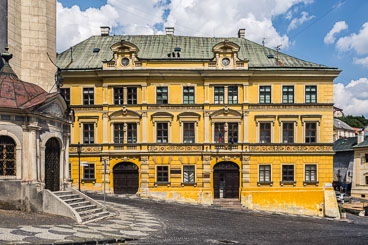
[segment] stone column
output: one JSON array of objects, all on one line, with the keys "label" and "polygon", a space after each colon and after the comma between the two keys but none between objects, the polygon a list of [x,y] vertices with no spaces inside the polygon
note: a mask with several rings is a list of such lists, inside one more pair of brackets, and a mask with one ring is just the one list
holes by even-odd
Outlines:
[{"label": "stone column", "polygon": [[142,113],[142,143],[147,143],[147,127],[148,129],[147,125],[148,127],[147,122],[148,124],[147,119],[147,112],[145,111],[143,112]]},{"label": "stone column", "polygon": [[149,160],[148,156],[141,156],[141,160],[140,177],[140,186],[139,195],[143,195],[147,194],[149,190],[148,186],[149,182]]},{"label": "stone column", "polygon": [[248,116],[249,112],[245,111],[243,113],[243,143],[248,143]]},{"label": "stone column", "polygon": [[213,198],[211,184],[211,158],[208,154],[207,156],[203,156],[202,160],[203,164],[203,189],[201,203],[207,205],[211,205],[213,202]]},{"label": "stone column", "polygon": [[124,137],[124,144],[127,144],[127,123],[125,122],[123,127]]},{"label": "stone column", "polygon": [[125,106],[127,103],[127,87],[124,87],[123,90],[123,102]]},{"label": "stone column", "polygon": [[228,124],[229,123],[225,122],[224,131],[224,143],[228,143]]},{"label": "stone column", "polygon": [[224,104],[228,104],[228,86],[224,86]]},{"label": "stone column", "polygon": [[109,143],[108,136],[108,113],[106,112],[104,112],[102,117],[103,119],[103,142],[104,144]]},{"label": "stone column", "polygon": [[215,128],[214,124],[216,123],[212,122],[211,124],[212,128],[212,137],[211,142],[214,143],[215,143]]},{"label": "stone column", "polygon": [[112,193],[112,191],[110,187],[110,164],[109,160],[110,160],[108,156],[103,156],[102,158],[101,156],[102,167],[102,171],[104,171],[104,161],[106,161],[106,173],[102,172],[104,173],[100,176],[102,176],[102,181],[101,179],[102,185],[102,192],[103,190],[104,176],[105,178],[105,189],[106,193]]},{"label": "stone column", "polygon": [[37,157],[37,140],[38,132],[40,129],[37,122],[33,121],[27,126],[23,129],[24,133],[24,158],[24,162],[22,163],[26,163],[27,167],[24,168],[24,172],[25,171],[23,175],[26,179],[26,180],[37,181],[38,170]]},{"label": "stone column", "polygon": [[210,142],[209,139],[209,125],[210,127],[209,118],[209,112],[204,112],[204,143],[208,143]]},{"label": "stone column", "polygon": [[[242,182],[241,192],[247,191],[246,190],[246,188],[249,188],[250,180],[250,158],[249,156],[245,156],[243,155],[241,160],[242,162],[241,178]],[[241,204],[246,207],[251,208],[253,208],[253,204],[252,199],[253,198],[245,196],[243,197],[242,193],[241,194]]]},{"label": "stone column", "polygon": [[209,96],[210,98],[209,93],[209,84],[205,84],[204,87],[204,96],[205,100],[204,103],[207,104],[209,103]]},{"label": "stone column", "polygon": [[147,104],[147,87],[146,85],[142,85],[141,90],[142,88],[142,104]]}]

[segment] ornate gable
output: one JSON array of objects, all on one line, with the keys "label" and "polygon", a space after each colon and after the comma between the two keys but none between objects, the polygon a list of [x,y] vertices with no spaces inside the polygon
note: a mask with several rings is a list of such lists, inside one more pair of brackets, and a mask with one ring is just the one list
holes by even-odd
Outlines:
[{"label": "ornate gable", "polygon": [[244,60],[239,59],[238,57],[238,53],[240,49],[239,45],[233,42],[226,40],[223,41],[214,45],[212,49],[214,54],[214,58],[211,63],[212,63],[211,66],[215,65],[218,69],[223,69],[248,68],[248,62]]},{"label": "ornate gable", "polygon": [[109,115],[109,118],[112,119],[119,119],[123,118],[136,119],[140,119],[142,115],[137,112],[132,110],[129,110],[125,107],[124,107],[120,110],[116,111]]},{"label": "ornate gable", "polygon": [[211,119],[241,119],[242,115],[241,113],[235,110],[231,109],[230,109],[226,106],[225,108],[218,110],[212,113],[210,116]]},{"label": "ornate gable", "polygon": [[138,47],[134,44],[130,42],[123,40],[121,40],[121,41],[114,44],[110,47],[113,52],[113,58],[109,61],[104,62],[104,69],[125,69],[129,68],[140,67],[141,65],[137,57],[139,51]]}]

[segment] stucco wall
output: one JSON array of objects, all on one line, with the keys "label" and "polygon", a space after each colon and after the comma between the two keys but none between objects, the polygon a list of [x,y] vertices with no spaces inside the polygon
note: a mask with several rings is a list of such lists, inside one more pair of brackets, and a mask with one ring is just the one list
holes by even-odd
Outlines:
[{"label": "stucco wall", "polygon": [[[3,52],[5,46],[7,41],[7,4],[7,0],[2,0],[4,1],[0,1],[0,52]],[[3,62],[1,58],[0,61],[0,69],[3,65]]]}]

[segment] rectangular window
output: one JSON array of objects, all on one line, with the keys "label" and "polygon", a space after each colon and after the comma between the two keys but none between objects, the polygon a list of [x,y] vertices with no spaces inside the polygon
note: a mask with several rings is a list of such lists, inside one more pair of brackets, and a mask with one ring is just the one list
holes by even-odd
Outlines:
[{"label": "rectangular window", "polygon": [[195,104],[195,98],[194,87],[192,86],[188,87],[183,87],[183,104]]},{"label": "rectangular window", "polygon": [[283,103],[294,103],[294,86],[283,86],[283,100],[282,98]]},{"label": "rectangular window", "polygon": [[305,103],[317,103],[317,86],[305,86]]},{"label": "rectangular window", "polygon": [[114,104],[117,105],[122,105],[124,103],[123,100],[123,90],[125,89],[121,88],[114,88]]},{"label": "rectangular window", "polygon": [[61,94],[65,100],[67,105],[70,105],[70,88],[61,88],[60,91]]},{"label": "rectangular window", "polygon": [[223,104],[224,102],[224,87],[214,87],[214,104]]},{"label": "rectangular window", "polygon": [[368,185],[368,176],[365,176],[366,181],[366,185]]},{"label": "rectangular window", "polygon": [[314,164],[307,164],[309,165],[305,165],[305,182],[316,182],[317,180],[317,166]]},{"label": "rectangular window", "polygon": [[260,123],[260,143],[271,143],[271,123]]},{"label": "rectangular window", "polygon": [[193,165],[184,165],[183,168],[183,183],[195,183],[195,166]]},{"label": "rectangular window", "polygon": [[156,90],[156,94],[157,104],[168,104],[168,87],[157,87]]},{"label": "rectangular window", "polygon": [[283,165],[282,168],[282,181],[289,182],[294,181],[294,165]]},{"label": "rectangular window", "polygon": [[157,143],[168,143],[168,123],[157,123]]},{"label": "rectangular window", "polygon": [[137,88],[135,87],[128,87],[127,90],[127,104],[133,104],[133,105],[137,104]]},{"label": "rectangular window", "polygon": [[157,182],[168,182],[168,166],[157,166]]},{"label": "rectangular window", "polygon": [[83,104],[86,105],[93,105],[94,103],[94,88],[83,88]]},{"label": "rectangular window", "polygon": [[121,144],[125,143],[124,142],[124,124],[122,123],[115,123],[114,126],[114,143]]},{"label": "rectangular window", "polygon": [[316,143],[316,127],[317,129],[316,124],[318,123],[312,122],[308,123],[305,123],[306,127],[305,132],[306,134],[305,143]]},{"label": "rectangular window", "polygon": [[238,123],[228,123],[228,139],[229,143],[237,143],[238,141]]},{"label": "rectangular window", "polygon": [[84,166],[83,175],[83,179],[95,179],[95,164],[88,163],[87,166]]},{"label": "rectangular window", "polygon": [[294,143],[294,123],[292,122],[284,122],[283,125],[283,143]]},{"label": "rectangular window", "polygon": [[271,103],[271,86],[260,86],[259,93],[259,103]]},{"label": "rectangular window", "polygon": [[127,123],[127,143],[133,143],[133,144],[137,142],[137,123]]},{"label": "rectangular window", "polygon": [[238,104],[238,87],[236,86],[229,86],[228,89],[228,104]]},{"label": "rectangular window", "polygon": [[92,123],[84,124],[83,125],[83,143],[86,144],[94,144],[94,124]]},{"label": "rectangular window", "polygon": [[194,123],[184,123],[184,138],[183,136],[184,143],[195,143],[195,128]]},{"label": "rectangular window", "polygon": [[259,181],[260,183],[264,183],[271,182],[271,165],[259,165]]},{"label": "rectangular window", "polygon": [[224,143],[224,139],[225,127],[224,128],[225,124],[223,123],[215,123],[215,142],[218,143]]},{"label": "rectangular window", "polygon": [[365,162],[368,163],[368,154],[365,154]]},{"label": "rectangular window", "polygon": [[73,164],[69,163],[69,179],[72,179],[72,165]]}]

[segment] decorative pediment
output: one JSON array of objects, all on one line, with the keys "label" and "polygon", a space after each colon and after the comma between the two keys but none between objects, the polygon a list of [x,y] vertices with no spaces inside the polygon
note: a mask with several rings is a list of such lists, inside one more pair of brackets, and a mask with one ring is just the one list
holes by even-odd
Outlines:
[{"label": "decorative pediment", "polygon": [[241,119],[242,115],[241,113],[235,110],[231,109],[230,109],[226,106],[225,108],[218,110],[212,113],[210,116],[211,119],[218,118],[234,118]]},{"label": "decorative pediment", "polygon": [[185,118],[195,118],[199,119],[201,116],[200,114],[193,112],[183,112],[179,114],[177,115],[179,116],[177,116],[179,120]]},{"label": "decorative pediment", "polygon": [[124,107],[120,110],[116,111],[109,115],[110,120],[111,119],[124,118],[140,119],[142,115],[137,112],[132,110],[129,110],[125,107]]},{"label": "decorative pediment", "polygon": [[151,115],[152,120],[154,118],[171,118],[171,120],[174,116],[173,114],[166,112],[157,112]]},{"label": "decorative pediment", "polygon": [[120,40],[122,41],[116,43],[111,46],[111,50],[115,53],[126,53],[124,54],[133,53],[138,53],[139,51],[138,47],[132,43],[129,42],[124,40]]},{"label": "decorative pediment", "polygon": [[213,47],[213,52],[216,53],[234,53],[239,51],[240,47],[240,46],[235,43],[232,42],[227,40],[225,40],[217,44]]},{"label": "decorative pediment", "polygon": [[62,95],[57,95],[43,105],[37,108],[35,111],[40,113],[42,114],[46,114],[54,116],[52,117],[63,118],[63,120],[66,116],[66,112],[67,106],[64,100],[61,96]]}]

